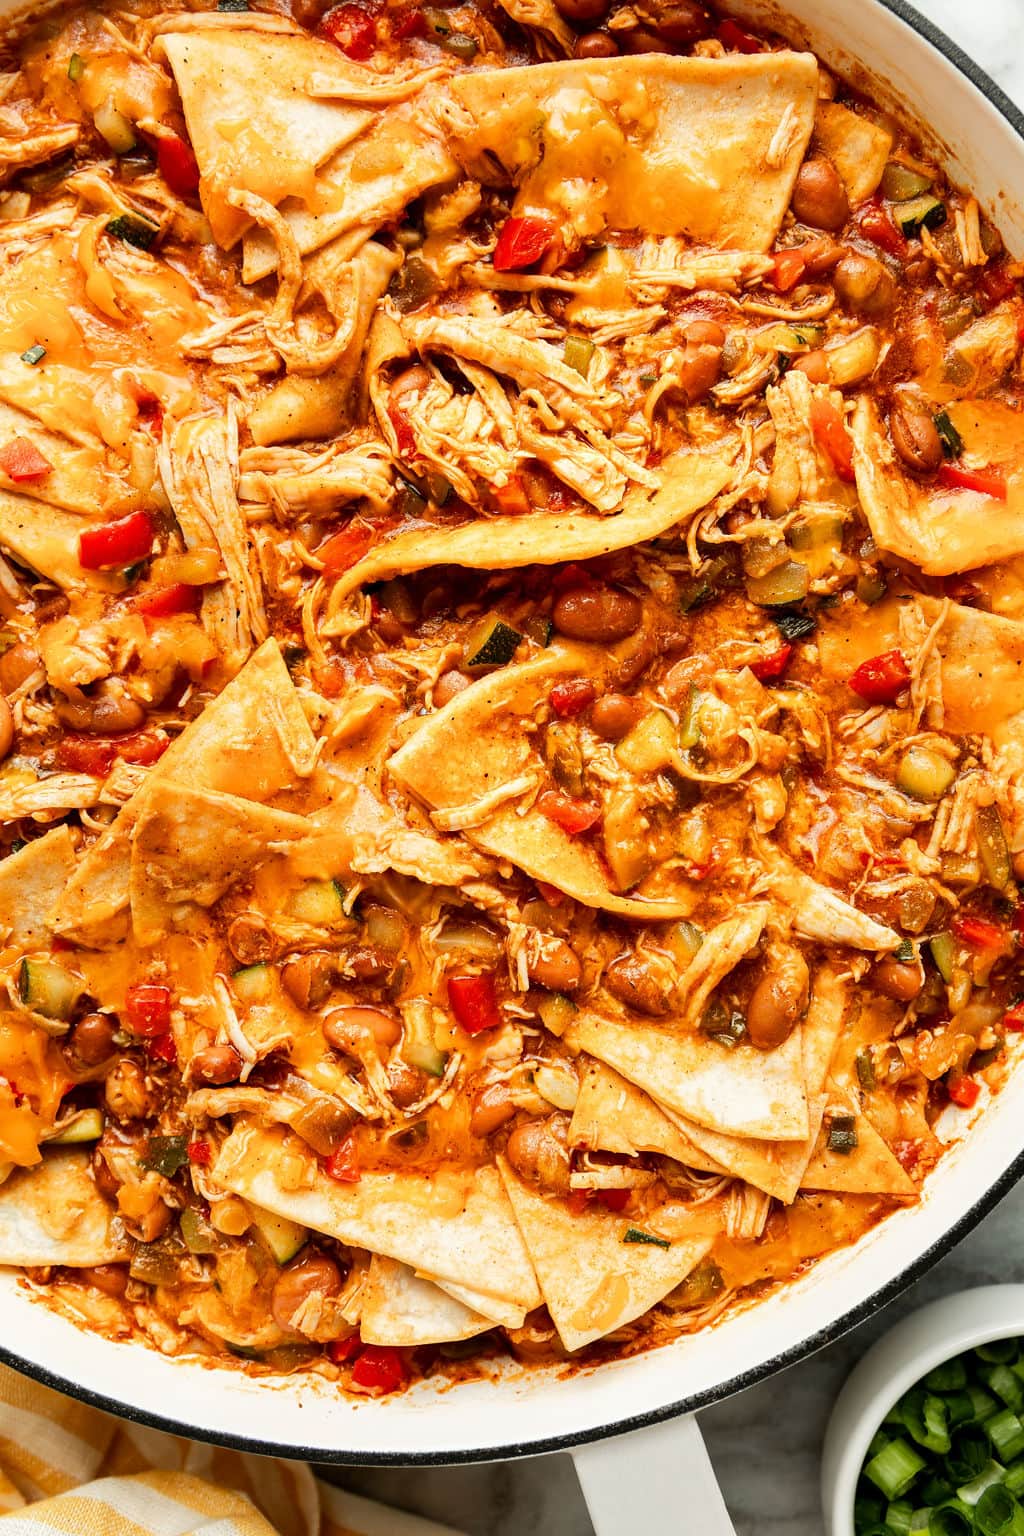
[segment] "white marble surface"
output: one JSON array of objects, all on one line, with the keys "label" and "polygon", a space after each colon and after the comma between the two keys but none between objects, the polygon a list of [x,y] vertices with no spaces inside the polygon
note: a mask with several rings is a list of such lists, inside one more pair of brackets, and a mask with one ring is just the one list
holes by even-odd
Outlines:
[{"label": "white marble surface", "polygon": [[[739,1536],[819,1536],[818,1461],[821,1440],[832,1401],[848,1370],[878,1334],[905,1312],[927,1300],[970,1285],[1021,1279],[1024,1274],[1024,1183],[982,1225],[924,1279],[877,1318],[813,1358],[701,1415],[701,1424]],[[362,1492],[457,1525],[473,1536],[591,1536],[592,1528],[568,1457],[557,1457],[469,1468],[347,1472],[338,1479]],[[918,0],[918,6],[985,67],[1017,102],[1024,106],[1024,0]],[[685,1528],[681,1511],[680,1536],[702,1536]]]}]

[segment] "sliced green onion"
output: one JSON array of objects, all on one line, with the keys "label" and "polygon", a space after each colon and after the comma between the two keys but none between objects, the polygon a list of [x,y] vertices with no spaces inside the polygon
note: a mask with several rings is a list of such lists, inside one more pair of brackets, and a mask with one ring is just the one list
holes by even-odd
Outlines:
[{"label": "sliced green onion", "polygon": [[70,56],[67,71],[67,78],[73,83],[80,81],[85,71],[85,60],[76,52]]},{"label": "sliced green onion", "polygon": [[948,1503],[928,1511],[928,1522],[925,1528],[929,1536],[971,1536],[972,1524],[969,1512],[961,1509],[954,1503]]},{"label": "sliced green onion", "polygon": [[921,1499],[925,1505],[932,1506],[946,1503],[953,1495],[954,1491],[953,1484],[948,1478],[934,1474],[925,1474],[920,1481],[915,1491],[915,1495]]},{"label": "sliced green onion", "polygon": [[1017,1374],[1005,1363],[996,1363],[980,1373],[988,1388],[998,1396],[1010,1410],[1019,1415],[1024,1404],[1024,1385]]},{"label": "sliced green onion", "polygon": [[595,349],[594,343],[588,338],[571,335],[566,337],[564,345],[564,360],[567,365],[585,378],[587,378]]},{"label": "sliced green onion", "polygon": [[981,1361],[992,1364],[1011,1364],[1018,1359],[1019,1351],[1019,1346],[1016,1338],[993,1340],[976,1347],[975,1353]]},{"label": "sliced green onion", "polygon": [[1001,1482],[1004,1477],[1004,1470],[996,1461],[990,1460],[985,1467],[970,1481],[957,1488],[957,1497],[964,1503],[973,1508],[987,1488]]},{"label": "sliced green onion", "polygon": [[902,1501],[889,1502],[885,1512],[884,1525],[887,1530],[892,1532],[894,1536],[904,1536],[909,1533],[914,1512],[913,1505],[908,1501]]},{"label": "sliced green onion", "polygon": [[29,347],[26,351],[21,354],[21,360],[31,366],[37,365],[46,355],[46,349],[43,345],[36,343]]},{"label": "sliced green onion", "polygon": [[963,1358],[958,1356],[936,1367],[925,1376],[923,1386],[934,1392],[954,1392],[966,1389],[968,1381],[967,1368]]},{"label": "sliced green onion", "polygon": [[1007,1470],[1005,1481],[1005,1488],[1015,1496],[1019,1498],[1024,1491],[1024,1456],[1014,1461]]},{"label": "sliced green onion", "polygon": [[975,1417],[974,1404],[968,1391],[954,1391],[945,1395],[945,1402],[948,1410],[950,1427],[955,1428],[960,1425],[972,1422]]},{"label": "sliced green onion", "polygon": [[993,1452],[1000,1460],[1007,1462],[1024,1453],[1024,1423],[1009,1407],[993,1415],[987,1422],[985,1428],[991,1442]]},{"label": "sliced green onion", "polygon": [[943,446],[944,455],[950,458],[958,458],[963,450],[963,440],[953,423],[947,411],[941,410],[934,417],[934,424]]},{"label": "sliced green onion", "polygon": [[638,1228],[630,1227],[623,1236],[622,1243],[653,1246],[668,1250],[672,1244],[667,1240]]},{"label": "sliced green onion", "polygon": [[927,1464],[925,1460],[907,1440],[901,1438],[892,1440],[868,1462],[864,1469],[864,1475],[890,1500],[898,1499],[911,1488],[917,1477]]},{"label": "sliced green onion", "polygon": [[1014,1497],[1004,1486],[994,1485],[983,1492],[974,1510],[974,1524],[979,1536],[1024,1536],[1024,1511]]},{"label": "sliced green onion", "polygon": [[945,1455],[952,1447],[948,1427],[948,1415],[944,1402],[938,1395],[928,1392],[923,1388],[915,1388],[906,1394],[901,1403],[903,1423],[914,1440],[923,1447],[937,1454]]}]

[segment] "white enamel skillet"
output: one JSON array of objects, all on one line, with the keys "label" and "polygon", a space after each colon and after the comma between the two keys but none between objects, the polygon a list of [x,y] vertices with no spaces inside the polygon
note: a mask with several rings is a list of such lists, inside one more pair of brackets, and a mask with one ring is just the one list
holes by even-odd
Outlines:
[{"label": "white enamel skillet", "polygon": [[[728,1536],[732,1529],[691,1414],[831,1342],[899,1292],[966,1234],[1024,1172],[1024,1069],[934,1174],[919,1205],[890,1218],[853,1249],[832,1255],[796,1283],[703,1334],[620,1363],[571,1375],[543,1371],[438,1391],[424,1384],[397,1400],[352,1402],[318,1381],[258,1380],[86,1333],[29,1299],[13,1274],[0,1274],[0,1359],[42,1381],[113,1412],[170,1430],[256,1452],[341,1464],[438,1464],[510,1458],[557,1450],[572,1452],[599,1536],[643,1530],[646,1536]],[[1016,256],[1024,256],[1024,118],[987,76],[903,0],[789,0],[783,12],[764,0],[734,0],[730,7],[743,20],[773,22],[795,45],[810,45],[825,62],[863,82],[931,128],[953,176],[978,194]],[[0,13],[16,14],[23,6],[0,0]]]}]

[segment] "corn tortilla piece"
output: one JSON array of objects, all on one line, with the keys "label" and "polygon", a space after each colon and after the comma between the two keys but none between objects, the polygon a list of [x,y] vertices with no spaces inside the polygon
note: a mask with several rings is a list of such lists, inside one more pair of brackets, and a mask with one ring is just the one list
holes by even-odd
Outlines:
[{"label": "corn tortilla piece", "polygon": [[491,1330],[491,1321],[455,1299],[429,1280],[418,1276],[408,1266],[375,1253],[371,1259],[361,1293],[360,1334],[363,1343],[397,1347],[412,1347],[468,1339]]},{"label": "corn tortilla piece", "polygon": [[705,507],[728,484],[733,471],[726,460],[683,453],[663,468],[664,484],[652,495],[636,488],[627,495],[622,511],[609,517],[579,513],[497,517],[432,532],[419,530],[382,542],[341,577],[332,591],[335,600],[367,583],[443,564],[491,570],[586,560],[656,538]]},{"label": "corn tortilla piece", "polygon": [[192,789],[167,781],[153,783],[137,820],[131,846],[130,899],[134,937],[138,944],[151,945],[179,924],[179,909],[190,906],[209,907],[236,881],[248,875],[278,851],[273,845],[282,845],[302,839],[309,831],[305,818],[231,795]]},{"label": "corn tortilla piece", "polygon": [[131,837],[154,785],[181,780],[194,789],[218,790],[263,803],[313,769],[317,745],[275,639],[269,639],[163,755],[140,788],[81,861],[54,912],[53,925],[58,932],[99,948],[112,939],[107,927],[129,904]]},{"label": "corn tortilla piece", "polygon": [[103,592],[114,592],[124,583],[120,575],[83,569],[78,560],[79,534],[94,524],[80,516],[32,497],[15,493],[0,487],[0,548],[18,562],[68,592],[90,588]]},{"label": "corn tortilla piece", "polygon": [[[454,180],[459,168],[442,142],[422,127],[423,114],[412,102],[384,111],[363,137],[341,149],[317,174],[309,200],[288,196],[279,207],[303,255],[314,252],[347,231],[368,226],[375,230],[402,213],[408,204],[430,188]],[[278,247],[265,229],[247,232],[243,246],[243,283],[253,283],[278,268]]]},{"label": "corn tortilla piece", "polygon": [[944,488],[922,484],[903,470],[874,402],[867,396],[860,397],[851,424],[858,495],[877,547],[914,563],[927,575],[942,576],[965,572],[1024,553],[1024,470],[1018,468],[1009,477],[1005,502],[975,490]]},{"label": "corn tortilla piece", "polygon": [[[16,438],[27,440],[52,466],[48,473],[32,484],[32,496],[53,506],[95,519],[110,499],[112,490],[110,473],[99,445],[89,446],[78,443],[44,426],[33,416],[0,397],[0,444]],[[24,487],[9,477],[0,465],[0,487],[18,494]]]},{"label": "corn tortilla piece", "polygon": [[798,1026],[784,1044],[766,1053],[744,1044],[729,1049],[697,1030],[674,1031],[670,1028],[611,1019],[581,1008],[564,1035],[568,1044],[601,1060],[656,1099],[661,1106],[716,1132],[750,1139],[794,1142],[807,1141],[810,1129],[802,1054],[802,1026]]},{"label": "corn tortilla piece", "polygon": [[72,1267],[85,1267],[119,1261],[129,1257],[132,1245],[90,1176],[88,1152],[77,1149],[47,1152],[42,1161],[30,1169],[15,1172],[0,1187],[0,1264],[8,1266],[41,1266],[57,1264]]},{"label": "corn tortilla piece", "polygon": [[645,1314],[684,1279],[709,1250],[712,1241],[706,1238],[672,1240],[667,1248],[654,1243],[623,1241],[634,1223],[611,1212],[587,1209],[575,1214],[564,1201],[544,1197],[517,1177],[503,1157],[497,1163],[547,1306],[566,1350],[576,1351]]},{"label": "corn tortilla piece", "polygon": [[658,919],[687,916],[691,907],[685,902],[622,896],[611,890],[602,861],[588,845],[570,836],[535,808],[523,809],[520,796],[486,810],[488,797],[501,796],[503,787],[518,783],[539,788],[547,772],[525,728],[555,680],[563,674],[595,675],[595,657],[584,647],[556,646],[532,661],[507,667],[476,682],[428,719],[387,763],[391,776],[447,823],[446,829],[459,830],[470,843],[496,858],[509,860],[531,876],[551,884],[585,905],[630,917]]},{"label": "corn tortilla piece", "polygon": [[884,173],[893,144],[893,134],[882,126],[836,102],[820,101],[816,112],[814,134],[816,144],[833,163],[844,183],[852,206],[862,202],[876,191]]},{"label": "corn tortilla piece", "polygon": [[[940,658],[944,728],[951,733],[984,733],[998,743],[1017,734],[1017,718],[1024,710],[1024,623],[955,603],[947,603],[943,624],[935,639],[935,650]],[[863,661],[900,646],[900,597],[892,596],[854,615],[823,613],[818,638],[820,665],[826,679],[845,682]],[[939,599],[913,594],[925,622],[931,628],[943,615],[943,602]]]},{"label": "corn tortilla piece", "polygon": [[574,60],[458,75],[450,82],[451,93],[470,116],[464,134],[456,125],[452,143],[472,175],[485,181],[495,179],[486,155],[495,155],[514,177],[519,191],[514,211],[551,209],[562,218],[562,183],[588,187],[586,211],[590,227],[638,228],[655,235],[684,235],[713,246],[766,252],[778,234],[814,124],[819,69],[813,54],[778,52],[747,57],[697,58],[651,55],[595,60]]},{"label": "corn tortilla piece", "polygon": [[[233,247],[253,221],[227,202],[227,193],[235,188],[257,194],[277,206],[285,197],[311,197],[317,168],[369,126],[373,113],[343,100],[316,100],[306,85],[314,71],[334,81],[340,89],[363,73],[329,44],[301,36],[269,36],[242,29],[205,35],[197,32],[164,34],[161,41],[176,81],[201,176],[201,200],[216,241],[225,248]],[[253,102],[259,102],[259,112],[253,116]]]},{"label": "corn tortilla piece", "polygon": [[715,1174],[724,1174],[726,1170],[705,1153],[661,1108],[651,1097],[612,1069],[599,1061],[585,1058],[580,1061],[581,1071],[579,1091],[568,1133],[569,1145],[633,1157],[646,1152],[667,1156],[691,1168]]},{"label": "corn tortilla piece", "polygon": [[7,938],[21,949],[30,949],[45,941],[49,931],[48,917],[61,895],[75,867],[76,859],[76,838],[70,827],[63,824],[0,861],[0,945]]},{"label": "corn tortilla piece", "polygon": [[801,1189],[840,1193],[875,1194],[916,1197],[918,1188],[860,1105],[857,1096],[851,1090],[832,1083],[828,1102],[835,1111],[853,1116],[857,1145],[846,1153],[829,1150],[828,1141],[828,1118],[824,1123],[801,1181]]},{"label": "corn tortilla piece", "polygon": [[443,1278],[422,1274],[420,1278],[430,1280],[448,1295],[471,1310],[488,1319],[492,1324],[510,1328],[521,1328],[525,1321],[526,1311]]},{"label": "corn tortilla piece", "polygon": [[244,1124],[237,1125],[222,1147],[211,1175],[213,1182],[273,1212],[336,1238],[340,1242],[393,1258],[419,1271],[462,1284],[529,1312],[542,1299],[500,1178],[492,1166],[468,1169],[451,1165],[436,1169],[428,1181],[419,1173],[364,1173],[356,1184],[342,1184],[323,1173],[317,1160],[294,1135]]}]

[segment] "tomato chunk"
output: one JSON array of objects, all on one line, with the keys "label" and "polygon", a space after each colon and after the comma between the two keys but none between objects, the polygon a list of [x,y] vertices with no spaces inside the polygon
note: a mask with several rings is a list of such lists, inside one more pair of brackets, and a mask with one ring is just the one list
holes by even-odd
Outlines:
[{"label": "tomato chunk", "polygon": [[978,290],[989,307],[994,307],[1012,297],[1018,290],[1017,280],[1011,275],[1005,263],[989,264],[978,281]]},{"label": "tomato chunk", "polygon": [[17,435],[0,449],[0,467],[9,479],[17,483],[30,483],[43,478],[52,471],[53,466],[28,438]]},{"label": "tomato chunk", "polygon": [[413,457],[416,453],[416,440],[405,412],[399,403],[391,402],[388,406],[388,416],[395,431],[399,455],[405,459]]},{"label": "tomato chunk", "polygon": [[731,18],[725,18],[719,23],[716,34],[718,39],[726,48],[749,54],[761,52],[763,48],[762,42],[755,36],[747,32]]},{"label": "tomato chunk", "polygon": [[592,829],[602,816],[600,806],[593,802],[576,800],[559,791],[551,790],[541,794],[536,802],[537,808],[544,816],[572,837]]},{"label": "tomato chunk", "polygon": [[579,715],[594,702],[596,695],[596,686],[587,679],[571,679],[553,686],[549,695],[549,700],[552,710],[559,719],[568,719]]},{"label": "tomato chunk", "polygon": [[849,678],[849,687],[867,702],[874,704],[892,704],[910,682],[910,673],[901,650],[895,649],[864,661]]},{"label": "tomato chunk", "polygon": [[66,736],[57,746],[56,757],[58,766],[74,772],[105,776],[109,773],[116,759],[136,764],[149,765],[157,761],[169,747],[169,739],[161,733],[138,732],[119,737],[79,736]]},{"label": "tomato chunk", "polygon": [[847,483],[855,483],[852,440],[839,410],[831,401],[816,396],[811,403],[811,423],[815,439],[831,460],[838,478]]},{"label": "tomato chunk", "polygon": [[400,1350],[392,1347],[368,1345],[361,1349],[352,1368],[351,1377],[353,1383],[366,1389],[386,1393],[398,1390],[404,1386],[408,1379],[408,1370]]},{"label": "tomato chunk", "polygon": [[148,1038],[157,1038],[169,1030],[171,1015],[171,992],[169,988],[156,984],[138,984],[128,987],[126,994],[126,1018],[129,1026],[135,1034]]},{"label": "tomato chunk", "polygon": [[1007,939],[1006,930],[996,924],[974,916],[967,915],[954,918],[952,925],[952,931],[959,940],[973,948],[986,950],[1001,950],[1006,947]]},{"label": "tomato chunk", "polygon": [[471,1036],[500,1026],[502,1021],[495,990],[495,980],[492,972],[478,974],[456,975],[448,977],[448,1000],[457,1023]]},{"label": "tomato chunk", "polygon": [[183,583],[175,583],[168,586],[156,588],[139,596],[134,602],[133,607],[146,617],[155,618],[167,617],[187,613],[196,613],[201,605],[203,593],[200,587]]},{"label": "tomato chunk", "polygon": [[774,268],[769,277],[770,284],[779,292],[788,292],[794,288],[804,275],[806,268],[805,258],[800,248],[793,248],[774,253]]},{"label": "tomato chunk", "polygon": [[336,1364],[343,1364],[351,1361],[364,1347],[357,1331],[343,1339],[332,1340],[327,1344],[326,1351],[329,1359]]},{"label": "tomato chunk", "polygon": [[319,26],[320,33],[349,57],[358,61],[366,60],[373,52],[376,45],[376,30],[372,17],[359,5],[348,3],[333,7],[324,15]]},{"label": "tomato chunk", "polygon": [[175,133],[161,134],[157,144],[157,162],[159,171],[171,191],[180,198],[193,198],[198,194],[200,177],[198,163],[191,147],[187,141]]},{"label": "tomato chunk", "polygon": [[1007,482],[1003,476],[992,470],[978,471],[971,471],[958,464],[946,462],[938,471],[938,484],[944,488],[971,490],[1005,502],[1008,494]]},{"label": "tomato chunk", "polygon": [[898,257],[905,257],[908,251],[908,242],[895,223],[879,195],[867,202],[857,217],[859,226],[867,238],[891,255]]},{"label": "tomato chunk", "polygon": [[1002,1022],[1004,1029],[1013,1032],[1024,1032],[1024,1002],[1018,1002],[1009,1008],[1004,1014]]},{"label": "tomato chunk", "polygon": [[168,1064],[175,1064],[177,1060],[177,1050],[173,1035],[169,1032],[165,1032],[151,1039],[149,1045],[149,1054]]},{"label": "tomato chunk", "polygon": [[973,1107],[979,1097],[980,1087],[976,1080],[967,1076],[960,1076],[947,1083],[947,1090],[951,1101],[964,1109]]},{"label": "tomato chunk", "polygon": [[767,655],[750,664],[750,669],[758,680],[763,682],[777,679],[783,675],[793,654],[794,646],[789,643],[785,643]]},{"label": "tomato chunk", "polygon": [[502,228],[493,255],[493,266],[496,271],[507,271],[518,270],[531,266],[542,258],[551,247],[557,234],[558,227],[554,221],[532,216],[508,218]]},{"label": "tomato chunk", "polygon": [[360,1172],[357,1156],[357,1149],[354,1135],[350,1132],[342,1141],[335,1151],[324,1159],[324,1171],[334,1180],[345,1183],[354,1183],[360,1180]]},{"label": "tomato chunk", "polygon": [[631,1191],[627,1189],[606,1189],[596,1191],[596,1199],[610,1211],[615,1212],[621,1212],[628,1204]]},{"label": "tomato chunk", "polygon": [[375,540],[375,531],[369,524],[354,521],[317,548],[316,556],[323,561],[325,577],[336,577],[355,565],[367,552]]},{"label": "tomato chunk", "polygon": [[85,531],[79,535],[79,563],[84,569],[99,570],[129,566],[145,558],[151,553],[155,532],[153,520],[148,512],[139,510],[118,519]]}]

